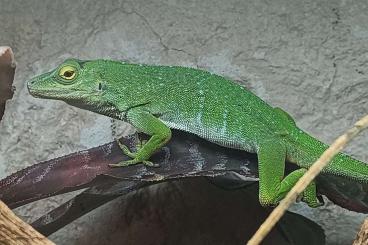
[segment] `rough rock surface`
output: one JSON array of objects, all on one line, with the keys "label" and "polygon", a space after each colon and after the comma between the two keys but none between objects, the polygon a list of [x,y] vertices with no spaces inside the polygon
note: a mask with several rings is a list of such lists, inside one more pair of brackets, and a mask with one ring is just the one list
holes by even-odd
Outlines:
[{"label": "rough rock surface", "polygon": [[[134,62],[191,66],[205,69],[239,81],[272,105],[282,107],[294,117],[300,127],[328,143],[366,112],[368,107],[368,14],[368,2],[364,0],[325,0],[321,1],[289,0],[263,1],[180,0],[74,1],[0,0],[0,44],[12,46],[18,63],[15,80],[16,92],[13,100],[7,103],[7,110],[0,125],[0,178],[33,163],[104,143],[112,139],[123,128],[125,133],[130,129],[123,124],[114,122],[108,118],[73,108],[61,102],[34,99],[27,92],[25,81],[32,76],[49,70],[68,57],[78,57],[82,59],[105,58],[128,60]],[[324,207],[312,210],[301,206],[293,207],[325,227],[329,244],[350,244],[364,216],[348,212],[329,203]],[[94,231],[97,220],[88,215],[50,237],[58,244],[82,244],[88,233]],[[63,198],[59,197],[32,204],[17,211],[28,220],[33,220],[36,216],[60,203]],[[367,147],[368,139],[366,133],[355,141],[347,151],[360,159],[368,161]],[[107,215],[118,214],[115,203],[102,208]]]}]

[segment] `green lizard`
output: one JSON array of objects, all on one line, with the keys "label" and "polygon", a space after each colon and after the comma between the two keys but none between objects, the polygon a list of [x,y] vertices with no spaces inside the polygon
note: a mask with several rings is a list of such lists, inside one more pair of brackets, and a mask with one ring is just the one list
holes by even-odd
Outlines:
[{"label": "green lizard", "polygon": [[[328,146],[299,129],[292,118],[280,108],[274,108],[243,87],[223,77],[205,71],[192,68],[165,66],[141,65],[108,60],[97,60],[83,61],[75,59],[68,59],[55,69],[32,79],[28,83],[29,92],[36,97],[62,100],[69,104],[128,122],[141,131],[152,137],[135,152],[130,152],[126,146],[120,145],[124,153],[133,159],[110,165],[114,167],[125,166],[140,163],[150,166],[154,165],[149,159],[152,154],[168,142],[171,137],[171,128],[182,130],[195,134],[207,140],[226,147],[239,149],[249,152],[257,153],[259,165],[259,200],[262,205],[276,205]],[[368,165],[341,153],[325,168],[324,172],[342,176],[362,182],[368,182]],[[316,195],[316,185],[312,182],[302,194],[302,200],[312,207],[321,206]],[[285,159],[301,167],[284,177]]]}]

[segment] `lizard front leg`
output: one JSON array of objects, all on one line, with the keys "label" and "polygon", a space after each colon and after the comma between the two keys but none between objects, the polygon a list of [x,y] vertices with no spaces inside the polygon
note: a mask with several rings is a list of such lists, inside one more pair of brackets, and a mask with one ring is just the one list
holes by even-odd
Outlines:
[{"label": "lizard front leg", "polygon": [[142,108],[137,107],[132,109],[128,111],[126,115],[127,121],[131,124],[138,130],[146,134],[151,136],[149,140],[138,148],[137,152],[133,153],[129,151],[127,147],[119,142],[119,145],[125,154],[133,158],[133,159],[115,164],[109,164],[109,166],[114,167],[119,167],[133,165],[138,163],[142,163],[149,166],[157,166],[148,160],[153,153],[159,149],[169,141],[171,137],[171,131],[162,121],[151,114]]},{"label": "lizard front leg", "polygon": [[[260,145],[258,152],[259,176],[259,197],[261,205],[266,206],[278,204],[281,199],[283,199],[286,195],[299,179],[306,171],[306,169],[299,169],[292,172],[284,178],[286,151],[285,146],[276,140],[271,142],[267,142]],[[317,207],[321,205],[316,196],[316,186],[313,181],[302,194],[302,200],[311,207]]]}]

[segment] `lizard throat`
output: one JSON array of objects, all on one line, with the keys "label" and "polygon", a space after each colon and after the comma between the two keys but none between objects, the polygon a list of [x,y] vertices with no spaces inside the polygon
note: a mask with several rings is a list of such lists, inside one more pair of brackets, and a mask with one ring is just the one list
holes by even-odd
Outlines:
[{"label": "lizard throat", "polygon": [[124,114],[118,110],[117,109],[114,105],[107,102],[96,101],[84,100],[76,99],[74,100],[70,100],[66,101],[67,104],[86,110],[87,110],[103,115],[117,119],[122,120],[123,120]]}]

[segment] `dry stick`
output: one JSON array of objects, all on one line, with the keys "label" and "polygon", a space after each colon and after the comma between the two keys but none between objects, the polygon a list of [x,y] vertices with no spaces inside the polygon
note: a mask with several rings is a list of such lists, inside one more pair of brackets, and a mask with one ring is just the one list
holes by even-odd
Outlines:
[{"label": "dry stick", "polygon": [[356,237],[356,238],[353,243],[353,245],[361,245],[368,244],[368,219],[365,219],[365,220],[362,225],[360,230]]},{"label": "dry stick", "polygon": [[332,159],[336,155],[344,148],[347,143],[359,133],[363,130],[368,127],[368,115],[367,115],[355,123],[354,127],[350,129],[344,134],[338,138],[336,140],[320,157],[299,180],[286,196],[268,217],[265,221],[259,228],[252,238],[248,241],[247,245],[257,245],[261,243],[261,242],[274,226],[286,211],[292,203],[294,203],[296,199],[313,180],[321,171]]},{"label": "dry stick", "polygon": [[24,222],[18,217],[0,200],[0,244],[5,245],[24,245],[28,244],[33,245],[54,245],[54,243],[49,240],[45,237],[39,233],[28,224]]}]

